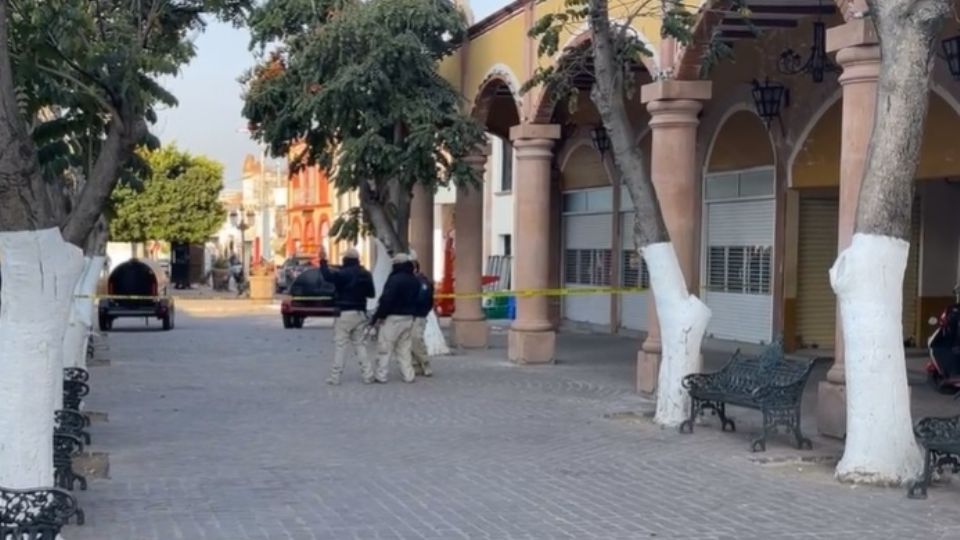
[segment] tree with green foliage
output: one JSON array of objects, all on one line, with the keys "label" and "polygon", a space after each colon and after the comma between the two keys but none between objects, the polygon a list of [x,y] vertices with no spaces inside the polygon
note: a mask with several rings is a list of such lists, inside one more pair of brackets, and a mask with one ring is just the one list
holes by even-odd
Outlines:
[{"label": "tree with green foliage", "polygon": [[205,14],[239,22],[251,0],[0,0],[0,149],[0,248],[3,310],[0,314],[0,339],[6,350],[0,365],[0,432],[18,434],[0,449],[0,484],[11,489],[53,485],[52,449],[53,413],[61,395],[65,332],[75,285],[87,266],[81,249],[99,221],[117,182],[134,163],[137,146],[157,144],[147,130],[159,105],[175,105],[175,99],[157,83],[158,78],[177,73],[196,52],[188,36],[203,29]]},{"label": "tree with green foliage", "polygon": [[157,150],[141,152],[142,157],[151,174],[142,180],[142,188],[127,185],[119,186],[114,190],[111,201],[110,236],[112,240],[126,242],[141,242],[149,240],[162,240],[171,242],[202,243],[221,226],[225,215],[223,206],[218,199],[223,186],[223,165],[202,156],[195,156],[180,150],[174,145],[167,145]]},{"label": "tree with green foliage", "polygon": [[358,191],[361,207],[340,217],[330,232],[348,240],[370,231],[392,252],[408,249],[408,226],[413,186],[421,183],[429,192],[449,183],[466,189],[475,188],[481,180],[462,159],[484,142],[484,128],[463,113],[461,95],[437,73],[440,61],[456,50],[466,33],[465,15],[448,0],[267,0],[254,10],[250,20],[254,48],[277,44],[277,48],[243,79],[246,84],[244,113],[256,138],[268,143],[274,156],[287,156],[293,151],[292,170],[315,163],[325,168],[339,193]]}]

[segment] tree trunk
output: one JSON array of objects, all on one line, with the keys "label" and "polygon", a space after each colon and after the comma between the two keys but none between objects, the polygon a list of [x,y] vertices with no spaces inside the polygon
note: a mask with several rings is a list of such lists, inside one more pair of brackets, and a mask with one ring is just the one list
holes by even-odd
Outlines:
[{"label": "tree trunk", "polygon": [[57,228],[38,231],[0,232],[0,255],[3,286],[0,295],[3,308],[0,312],[0,339],[5,351],[0,367],[0,433],[4,433],[4,443],[0,452],[0,485],[12,488],[31,488],[53,485],[52,450],[53,416],[56,390],[62,380],[61,357],[65,326],[75,284],[82,269],[83,259],[80,249],[65,242]]},{"label": "tree trunk", "polygon": [[109,231],[109,224],[105,216],[101,215],[93,229],[88,236],[84,248],[84,253],[89,257],[100,256],[105,255],[106,245],[108,241]]},{"label": "tree trunk", "polygon": [[662,355],[655,422],[663,426],[676,427],[684,420],[689,406],[689,397],[681,385],[683,377],[701,369],[700,347],[711,312],[698,298],[689,294],[673,245],[670,241],[646,162],[640,148],[635,144],[636,138],[625,104],[623,73],[632,73],[616,63],[607,0],[590,0],[589,22],[593,35],[592,43],[595,83],[591,94],[610,139],[615,163],[620,176],[625,180],[635,209],[634,235],[636,248],[642,255],[647,264],[661,329]]},{"label": "tree trunk", "polygon": [[922,468],[922,457],[913,434],[902,331],[902,286],[908,256],[914,184],[927,109],[935,42],[951,5],[948,0],[868,0],[878,31],[882,58],[874,123],[858,205],[856,226],[850,247],[842,251],[830,272],[831,283],[839,299],[842,321],[847,392],[847,435],[844,454],[835,471],[839,480],[897,486],[918,476]]}]

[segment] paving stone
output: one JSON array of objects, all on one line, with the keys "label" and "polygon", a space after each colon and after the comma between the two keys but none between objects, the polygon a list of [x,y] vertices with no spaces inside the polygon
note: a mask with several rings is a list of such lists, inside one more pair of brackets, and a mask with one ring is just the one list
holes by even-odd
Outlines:
[{"label": "paving stone", "polygon": [[[77,493],[89,524],[65,530],[66,540],[350,540],[480,540],[759,539],[960,538],[960,483],[933,487],[928,501],[907,501],[902,490],[843,487],[830,478],[829,465],[803,464],[805,471],[753,461],[748,449],[752,413],[743,413],[743,433],[721,433],[713,423],[688,436],[655,427],[642,415],[609,414],[650,406],[631,392],[635,354],[604,349],[608,343],[591,336],[560,336],[560,363],[551,366],[521,367],[504,362],[502,348],[435,360],[436,377],[411,384],[362,385],[356,365],[351,363],[340,387],[322,384],[332,357],[330,327],[313,323],[301,330],[282,330],[278,314],[247,315],[226,313],[178,314],[178,327],[171,333],[119,325],[109,336],[112,365],[93,368],[89,407],[110,413],[110,421],[90,427],[98,447],[110,452],[111,480],[92,480],[89,491]],[[780,440],[770,441],[768,455],[789,459],[800,455]],[[817,455],[835,453],[838,447],[818,443]]]}]

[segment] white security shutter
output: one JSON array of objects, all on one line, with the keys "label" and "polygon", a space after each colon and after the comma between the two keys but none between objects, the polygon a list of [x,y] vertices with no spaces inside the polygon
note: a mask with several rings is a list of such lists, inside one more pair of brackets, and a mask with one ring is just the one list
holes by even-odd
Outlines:
[{"label": "white security shutter", "polygon": [[575,215],[564,216],[564,235],[566,249],[610,249],[611,245],[612,230],[611,213]]},{"label": "white security shutter", "polygon": [[[716,185],[708,177],[704,207],[707,239],[704,243],[705,271],[705,301],[713,312],[707,333],[717,338],[749,342],[770,342],[773,313],[772,285],[774,264],[773,253],[775,218],[775,200],[766,194],[772,194],[773,178],[772,169],[725,174]],[[768,185],[764,189],[764,178]]]},{"label": "white security shutter", "polygon": [[[563,216],[564,230],[564,287],[571,289],[610,286],[612,255],[611,249],[612,239],[612,213],[599,213],[598,214],[568,215]],[[595,325],[610,325],[611,296],[607,294],[591,294],[587,295],[569,296],[564,298],[564,315],[567,320]]]},{"label": "white security shutter", "polygon": [[[640,257],[636,252],[633,239],[634,212],[621,212],[621,229],[622,249],[621,258],[623,285],[625,287],[648,286],[649,280]],[[648,330],[648,300],[649,291],[638,293],[629,293],[620,295],[620,319],[622,327],[631,330]]]},{"label": "white security shutter", "polygon": [[799,223],[797,283],[797,330],[800,347],[830,349],[834,347],[836,330],[836,298],[829,281],[829,270],[837,257],[839,203],[837,199],[825,199],[801,197],[799,209]]}]

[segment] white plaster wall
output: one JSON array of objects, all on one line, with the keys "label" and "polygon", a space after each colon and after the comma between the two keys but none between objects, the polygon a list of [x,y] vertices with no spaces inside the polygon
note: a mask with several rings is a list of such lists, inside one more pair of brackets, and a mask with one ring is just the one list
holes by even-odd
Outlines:
[{"label": "white plaster wall", "polygon": [[[501,192],[502,178],[502,170],[504,155],[503,148],[504,140],[494,137],[492,146],[493,150],[488,166],[491,174],[489,176],[493,192],[491,204],[490,255],[503,255],[503,249],[501,235],[511,235],[513,246],[515,252],[514,217],[514,202],[512,192]],[[516,161],[513,165],[513,171],[516,172]],[[518,180],[514,174],[514,183]]]}]

